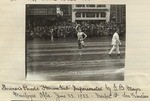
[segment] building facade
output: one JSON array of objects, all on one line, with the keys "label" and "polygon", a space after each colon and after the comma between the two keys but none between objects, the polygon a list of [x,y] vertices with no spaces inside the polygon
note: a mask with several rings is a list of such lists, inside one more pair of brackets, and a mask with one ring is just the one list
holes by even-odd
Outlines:
[{"label": "building facade", "polygon": [[124,5],[111,5],[110,8],[110,20],[115,22],[118,23],[125,23],[126,21],[126,6]]},{"label": "building facade", "polygon": [[110,5],[96,4],[97,5],[93,4],[85,4],[87,5],[83,4],[74,4],[76,5],[72,5],[72,22],[77,21],[77,22],[80,21],[94,21],[98,22],[103,21],[109,22],[110,20]]},{"label": "building facade", "polygon": [[[27,23],[28,23],[32,25],[36,24],[38,26],[47,26],[52,25],[58,22],[63,21],[70,21],[70,23],[72,19],[71,18],[72,13],[71,12],[71,5],[39,5],[33,4],[35,5],[30,4],[26,6],[26,19]],[[59,13],[61,14],[58,14]],[[62,16],[59,16],[60,15]]]}]

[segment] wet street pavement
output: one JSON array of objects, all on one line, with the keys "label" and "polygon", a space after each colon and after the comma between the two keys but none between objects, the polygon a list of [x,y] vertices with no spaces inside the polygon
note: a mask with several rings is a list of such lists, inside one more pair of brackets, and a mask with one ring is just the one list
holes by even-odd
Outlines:
[{"label": "wet street pavement", "polygon": [[67,40],[62,39],[58,39],[53,42],[49,40],[33,40],[27,41],[26,54],[26,79],[29,80],[38,80],[59,81],[82,81],[80,80],[89,81],[120,81],[124,80],[125,55],[125,41],[121,40],[122,44],[120,47],[121,56],[119,57],[115,54],[114,54],[110,57],[108,54],[112,46],[110,45],[111,41],[110,37],[106,39],[104,38],[98,38],[94,39],[90,38],[92,39],[86,39],[85,41],[85,45],[82,50],[80,55],[76,39],[65,39]]}]

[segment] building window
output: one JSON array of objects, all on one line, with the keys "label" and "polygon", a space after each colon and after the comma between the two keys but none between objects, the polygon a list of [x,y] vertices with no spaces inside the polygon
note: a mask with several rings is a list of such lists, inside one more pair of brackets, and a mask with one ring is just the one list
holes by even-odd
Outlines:
[{"label": "building window", "polygon": [[82,17],[85,17],[85,13],[82,13]]},{"label": "building window", "polygon": [[106,12],[102,12],[101,15],[101,17],[106,17]]},{"label": "building window", "polygon": [[95,5],[86,5],[86,7],[95,7]]},{"label": "building window", "polygon": [[88,18],[95,17],[95,13],[91,12],[87,13],[86,14],[87,19]]},{"label": "building window", "polygon": [[85,7],[85,5],[76,5],[76,7]]},{"label": "building window", "polygon": [[97,7],[106,7],[106,5],[97,5]]},{"label": "building window", "polygon": [[76,17],[81,17],[81,13],[77,12],[76,15]]},{"label": "building window", "polygon": [[99,13],[96,13],[96,17],[99,18]]}]

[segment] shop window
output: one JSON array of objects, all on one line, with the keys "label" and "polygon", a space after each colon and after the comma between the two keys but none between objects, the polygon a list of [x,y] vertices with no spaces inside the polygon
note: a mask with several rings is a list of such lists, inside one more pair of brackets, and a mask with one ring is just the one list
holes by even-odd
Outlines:
[{"label": "shop window", "polygon": [[106,5],[97,5],[97,7],[106,7]]},{"label": "shop window", "polygon": [[82,16],[85,17],[85,13],[82,13]]},{"label": "shop window", "polygon": [[90,18],[91,17],[95,17],[95,13],[91,12],[92,13],[86,13],[86,17]]},{"label": "shop window", "polygon": [[106,17],[106,12],[102,12],[101,15],[101,17]]},{"label": "shop window", "polygon": [[81,13],[77,12],[76,15],[76,17],[81,17]]},{"label": "shop window", "polygon": [[96,13],[96,17],[99,18],[99,13]]},{"label": "shop window", "polygon": [[85,5],[78,5],[80,4],[76,5],[76,7],[85,7]]},{"label": "shop window", "polygon": [[95,7],[95,5],[86,5],[86,7]]}]

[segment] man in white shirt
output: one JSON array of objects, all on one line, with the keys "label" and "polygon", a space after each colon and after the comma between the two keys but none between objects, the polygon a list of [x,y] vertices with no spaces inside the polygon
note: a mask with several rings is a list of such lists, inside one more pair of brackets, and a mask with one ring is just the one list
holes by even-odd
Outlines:
[{"label": "man in white shirt", "polygon": [[112,38],[111,46],[112,44],[113,46],[110,51],[109,53],[110,57],[112,53],[115,49],[116,51],[118,56],[120,56],[119,45],[121,45],[121,44],[118,33],[119,31],[118,29],[114,34]]}]

